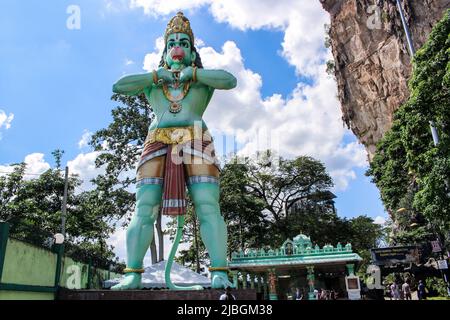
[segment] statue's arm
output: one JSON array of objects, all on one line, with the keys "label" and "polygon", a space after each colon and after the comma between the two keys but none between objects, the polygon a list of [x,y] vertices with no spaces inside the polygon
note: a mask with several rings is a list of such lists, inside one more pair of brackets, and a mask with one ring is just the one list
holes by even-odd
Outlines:
[{"label": "statue's arm", "polygon": [[152,88],[153,81],[152,74],[141,74],[125,76],[118,80],[113,86],[113,92],[116,93],[128,95],[132,96],[134,95],[138,95],[144,92],[144,89],[148,88]]},{"label": "statue's arm", "polygon": [[215,89],[232,89],[236,87],[237,83],[237,79],[230,73],[226,71],[222,70],[215,70],[197,69],[196,74],[197,81],[211,87]]}]

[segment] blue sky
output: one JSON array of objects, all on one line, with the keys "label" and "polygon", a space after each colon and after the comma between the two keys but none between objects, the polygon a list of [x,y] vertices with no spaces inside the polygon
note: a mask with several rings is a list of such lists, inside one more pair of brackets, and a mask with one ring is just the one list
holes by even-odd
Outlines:
[{"label": "blue sky", "polygon": [[[145,0],[82,0],[70,1],[30,0],[26,2],[13,0],[1,0],[0,7],[0,120],[9,115],[9,125],[0,121],[0,171],[7,169],[8,164],[23,161],[26,156],[39,153],[44,155],[31,157],[29,171],[37,172],[54,165],[50,152],[59,147],[66,151],[64,158],[83,176],[83,165],[92,166],[93,157],[88,147],[78,144],[84,132],[93,132],[107,126],[111,119],[110,113],[115,104],[110,101],[112,84],[123,74],[144,72],[143,65],[146,54],[159,52],[154,42],[162,35],[169,16],[181,8],[190,19],[196,38],[202,39],[201,51],[207,66],[224,68],[238,74],[239,88],[234,92],[219,93],[205,116],[213,128],[228,133],[234,125],[244,133],[256,126],[274,126],[289,156],[308,154],[320,158],[338,182],[336,204],[339,215],[349,217],[366,214],[372,217],[385,216],[376,187],[364,175],[367,165],[363,148],[349,131],[343,128],[333,80],[324,73],[324,63],[331,55],[323,48],[324,24],[328,18],[317,3],[302,0],[304,7],[292,9],[285,17],[277,17],[277,12],[284,12],[282,5],[293,5],[291,0],[280,1],[273,5],[266,1],[255,2],[255,15],[260,15],[260,20],[253,17],[247,8],[238,7],[251,5],[252,0],[245,4],[232,0],[211,5],[209,0],[175,1],[174,7],[165,8],[161,1]],[[67,7],[72,4],[78,5],[81,11],[81,30],[71,30],[66,27]],[[306,25],[297,36],[294,29]],[[95,171],[91,166],[85,170],[92,175]]]}]

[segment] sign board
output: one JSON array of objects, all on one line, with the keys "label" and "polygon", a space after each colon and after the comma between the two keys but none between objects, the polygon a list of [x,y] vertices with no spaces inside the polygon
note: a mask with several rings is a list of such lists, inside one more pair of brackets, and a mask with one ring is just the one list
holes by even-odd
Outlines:
[{"label": "sign board", "polygon": [[448,269],[448,265],[446,260],[439,260],[437,261],[438,263],[438,269],[443,270]]},{"label": "sign board", "polygon": [[432,251],[432,252],[436,253],[437,252],[441,252],[441,247],[439,241],[435,240],[437,241],[431,241]]},{"label": "sign board", "polygon": [[345,279],[346,287],[348,295],[349,300],[360,300],[361,296],[360,291],[361,291],[359,277],[355,276],[346,276]]},{"label": "sign board", "polygon": [[349,290],[359,290],[359,288],[358,279],[354,278],[352,279],[347,279],[347,286]]},{"label": "sign board", "polygon": [[396,247],[391,247],[371,249],[372,259],[375,265],[388,265],[400,263],[419,263],[420,256],[419,252],[419,248],[416,246],[400,246]]}]

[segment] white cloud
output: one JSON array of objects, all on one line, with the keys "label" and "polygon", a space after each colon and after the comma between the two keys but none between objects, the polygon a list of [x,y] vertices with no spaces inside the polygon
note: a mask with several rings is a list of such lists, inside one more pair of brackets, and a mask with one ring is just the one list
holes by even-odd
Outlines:
[{"label": "white cloud", "polygon": [[[23,162],[27,165],[25,170],[26,174],[24,178],[28,180],[35,178],[49,169],[50,169],[50,164],[44,160],[44,153],[33,153],[26,156],[25,157]],[[13,171],[13,166],[8,164],[4,165],[0,165],[0,175],[5,175],[3,174],[9,173]]]},{"label": "white cloud", "polygon": [[329,22],[329,15],[323,10],[319,1],[303,0],[280,0],[276,1],[268,0],[213,0],[202,0],[188,1],[178,0],[174,1],[154,0],[130,0],[130,8],[142,8],[146,14],[155,16],[172,14],[180,10],[189,10],[198,8],[202,6],[208,6],[211,13],[218,22],[227,23],[233,27],[242,30],[275,29],[284,31],[281,54],[292,65],[296,68],[297,73],[309,76],[316,75],[316,67],[324,62],[328,55],[324,47],[324,25]]},{"label": "white cloud", "polygon": [[5,112],[6,111],[0,110],[0,128],[4,127],[5,129],[9,129],[11,126],[11,122],[12,122],[14,118],[14,114],[10,113],[8,116]]},{"label": "white cloud", "polygon": [[216,52],[212,47],[205,47],[199,50],[206,68],[230,70],[238,78],[238,86],[232,91],[216,91],[205,114],[205,120],[212,129],[228,134],[237,133],[237,140],[244,145],[242,152],[247,154],[256,149],[256,142],[254,138],[257,132],[262,130],[270,133],[272,141],[276,142],[282,155],[288,157],[294,157],[300,155],[310,155],[323,161],[335,180],[337,189],[341,190],[346,188],[349,180],[355,178],[353,167],[366,166],[365,150],[357,143],[342,144],[345,135],[350,133],[343,126],[341,120],[341,114],[336,96],[336,86],[334,80],[327,76],[325,72],[325,66],[320,66],[316,82],[312,85],[298,84],[289,97],[284,99],[279,93],[266,98],[261,97],[262,77],[249,69],[245,68],[241,54],[235,43],[229,41],[224,44],[221,52]]},{"label": "white cloud", "polygon": [[100,11],[100,14],[103,19],[105,17],[107,13],[111,13],[116,14],[122,12],[127,9],[129,8],[130,4],[129,5],[129,0],[103,0],[103,6]]},{"label": "white cloud", "polygon": [[383,225],[386,223],[386,218],[382,216],[377,216],[374,220],[375,225],[376,224]]},{"label": "white cloud", "polygon": [[164,38],[162,37],[158,37],[155,41],[155,48],[154,46],[155,51],[146,55],[144,58],[144,62],[143,69],[149,72],[150,72],[157,69],[161,59],[162,54],[164,50]]},{"label": "white cloud", "polygon": [[44,158],[44,154],[40,153],[34,153],[26,156],[24,162],[25,162],[27,166],[26,168],[26,172],[32,174],[41,174],[49,169],[50,169],[50,164],[46,162]]},{"label": "white cloud", "polygon": [[98,176],[99,174],[104,173],[105,167],[96,168],[95,161],[100,152],[94,151],[95,152],[82,153],[78,154],[73,160],[68,161],[67,165],[68,165],[70,174],[77,174],[83,181],[79,191],[87,191],[93,188],[92,184],[90,180]]},{"label": "white cloud", "polygon": [[133,60],[126,58],[124,63],[126,67],[127,66],[132,65],[135,63]]},{"label": "white cloud", "polygon": [[130,0],[130,8],[142,8],[146,14],[154,16],[166,15],[175,11],[180,10],[190,10],[198,8],[206,4],[210,3],[210,0],[188,0],[190,1],[182,0],[173,0],[169,1],[165,0]]},{"label": "white cloud", "polygon": [[[14,114],[12,113],[6,114],[6,112],[5,111],[0,109],[0,130],[3,128],[6,130],[10,129],[11,128],[11,124],[14,118]],[[0,131],[0,140],[2,139],[2,134]]]},{"label": "white cloud", "polygon": [[196,37],[194,43],[195,41],[195,46],[196,48],[200,48],[204,46],[205,46],[205,42],[201,39]]},{"label": "white cloud", "polygon": [[88,144],[92,135],[92,131],[91,133],[90,131],[85,129],[81,138],[79,142],[78,141],[78,146],[80,149],[85,147],[89,145]]},{"label": "white cloud", "polygon": [[[106,166],[102,166],[97,169],[95,162],[97,158],[103,151],[92,151],[84,153],[80,153],[73,159],[67,162],[69,169],[69,174],[77,174],[83,182],[77,191],[79,192],[92,190],[94,186],[91,182],[91,180],[101,174],[105,173]],[[86,147],[88,144],[88,142],[92,135],[92,132],[85,130],[78,144],[80,148]],[[127,177],[134,177],[135,173],[135,169],[123,172],[119,175],[119,179],[124,179]],[[109,150],[106,141],[102,144],[103,150]],[[134,186],[130,186],[127,190],[134,193]]]}]

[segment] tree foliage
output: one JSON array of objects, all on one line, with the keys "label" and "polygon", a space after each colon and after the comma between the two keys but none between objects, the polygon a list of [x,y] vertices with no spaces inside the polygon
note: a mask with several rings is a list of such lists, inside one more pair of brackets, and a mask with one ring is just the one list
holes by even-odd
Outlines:
[{"label": "tree foliage", "polygon": [[[26,165],[22,163],[13,166],[13,171],[9,174],[0,177],[0,221],[5,221],[9,223],[11,236],[40,246],[51,246],[54,234],[61,232],[61,220],[62,202],[65,182],[63,172],[58,168],[48,170],[37,177],[26,179]],[[77,259],[85,261],[95,256],[97,264],[108,265],[111,260],[116,259],[111,246],[107,245],[106,241],[114,229],[114,222],[116,218],[117,207],[114,200],[95,190],[91,191],[76,192],[77,187],[83,182],[75,175],[70,175],[68,182],[68,192],[66,222],[65,226],[66,232],[66,253]]]},{"label": "tree foliage", "polygon": [[[234,159],[223,166],[220,177],[220,207],[228,228],[228,256],[234,251],[265,247],[275,248],[280,246],[287,238],[291,239],[300,233],[308,234],[316,244],[322,245],[351,242],[353,246],[368,262],[370,258],[369,249],[377,246],[384,235],[384,229],[367,216],[361,216],[349,219],[339,217],[334,207],[334,195],[330,192],[333,182],[322,163],[310,157],[299,157],[295,159],[281,159],[279,167],[272,165],[270,152],[256,160],[250,159]],[[189,248],[180,252],[178,261],[197,271],[197,263],[203,265],[207,264],[207,257],[204,246],[200,240],[198,257],[194,237],[199,235],[194,213],[191,206],[186,219],[185,233],[182,240]]]},{"label": "tree foliage", "polygon": [[236,161],[232,161],[224,166],[221,171],[220,180],[220,206],[222,214],[228,227],[228,242],[229,256],[231,252],[256,247],[261,244],[266,244],[270,242],[269,223],[263,213],[264,205],[260,198],[254,196],[250,191],[250,167],[246,164],[241,164]]},{"label": "tree foliage", "polygon": [[[413,74],[409,83],[410,99],[396,111],[392,127],[378,144],[376,153],[368,173],[379,188],[384,203],[394,221],[398,222],[392,240],[397,243],[410,243],[426,239],[436,231],[444,237],[450,229],[450,186],[449,182],[450,172],[450,9],[433,29],[426,44],[417,52],[413,62]],[[437,128],[440,140],[438,146],[434,145],[430,129],[430,121],[434,121]],[[407,219],[402,224],[400,215],[406,215]],[[397,214],[399,208],[404,208],[408,210]]]}]

